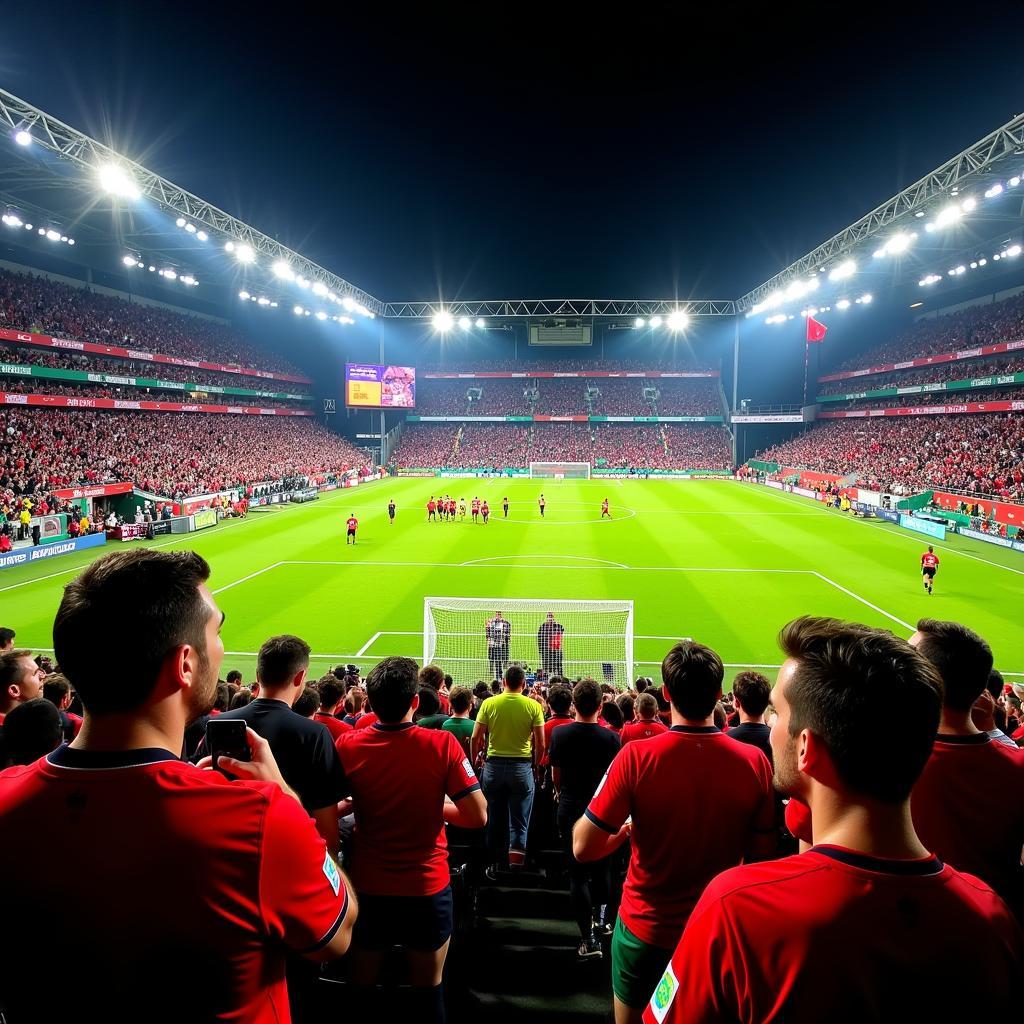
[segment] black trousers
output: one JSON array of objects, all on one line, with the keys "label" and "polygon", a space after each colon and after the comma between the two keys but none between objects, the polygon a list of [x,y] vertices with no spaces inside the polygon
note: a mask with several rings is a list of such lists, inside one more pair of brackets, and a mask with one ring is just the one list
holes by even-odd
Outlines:
[{"label": "black trousers", "polygon": [[576,803],[562,799],[558,805],[557,822],[569,876],[571,908],[582,937],[589,935],[601,904],[609,903],[611,884],[610,874],[611,858],[605,858],[596,862],[580,863],[574,856],[572,850],[572,829],[575,823],[583,814],[586,809],[586,803]]}]

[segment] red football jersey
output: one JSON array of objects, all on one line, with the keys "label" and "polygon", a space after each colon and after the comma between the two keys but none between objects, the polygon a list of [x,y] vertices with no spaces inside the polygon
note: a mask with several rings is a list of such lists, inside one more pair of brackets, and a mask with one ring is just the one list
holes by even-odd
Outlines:
[{"label": "red football jersey", "polygon": [[732,742],[716,728],[676,726],[659,736],[621,748],[585,813],[591,822],[610,833],[617,833],[628,816],[632,818],[632,851],[619,912],[625,927],[644,942],[671,950],[706,884],[719,872],[740,862],[755,844],[757,834],[771,835],[775,828],[775,808],[771,768],[765,755],[754,746]]},{"label": "red football jersey", "polygon": [[650,721],[640,721],[630,722],[624,725],[621,735],[621,741],[622,747],[634,740],[644,740],[667,732],[669,728],[657,719]]},{"label": "red football jersey", "polygon": [[911,806],[914,826],[924,846],[958,869],[978,876],[995,889],[1024,920],[1024,887],[1021,876],[1020,857],[1024,841],[1024,752],[994,741],[985,733],[958,736],[939,734],[924,770],[913,789]]},{"label": "red football jersey", "polygon": [[401,896],[430,896],[449,885],[446,836],[443,820],[444,796],[457,801],[480,789],[479,782],[456,737],[447,731],[420,728],[411,722],[394,725],[377,724],[373,728],[360,730],[336,744],[356,806],[356,828],[353,841],[352,880],[359,893]]},{"label": "red football jersey", "polygon": [[[4,929],[39,949],[52,939],[55,922],[89,983],[77,989],[73,1003],[84,1019],[124,1019],[127,1006],[153,1021],[204,1019],[252,1024],[280,1024],[290,1019],[284,954],[317,949],[329,942],[345,917],[349,894],[313,822],[301,806],[272,783],[227,780],[217,772],[201,770],[164,750],[150,749],[116,753],[82,751],[64,746],[29,766],[12,768],[0,775],[0,832],[18,841],[0,843],[0,870],[19,881],[4,892]],[[40,1020],[41,1000],[52,985],[52,968],[43,956],[2,957],[0,987],[11,1020]],[[58,884],[45,872],[23,870],[26,863],[46,863],[55,848],[72,850],[79,884]]]},{"label": "red football jersey", "polygon": [[926,552],[921,555],[921,565],[925,568],[936,568],[939,564],[940,561],[937,555],[931,552]]},{"label": "red football jersey", "polygon": [[320,722],[325,725],[331,735],[332,741],[343,735],[353,731],[353,726],[334,717],[334,716],[321,712],[314,713],[314,720]]},{"label": "red football jersey", "polygon": [[347,528],[353,531],[357,528],[358,520],[354,517],[349,517],[347,520]]},{"label": "red football jersey", "polygon": [[368,728],[376,724],[378,720],[376,714],[372,712],[364,712],[354,725],[354,729],[357,730]]},{"label": "red football jersey", "polygon": [[432,500],[427,503],[428,512],[436,512],[436,503]]},{"label": "red football jersey", "polygon": [[879,860],[840,847],[820,846],[804,854],[728,870],[714,879],[705,891],[643,1016],[645,1024],[735,1021],[744,1024],[784,1021],[788,1024],[860,1024],[865,1021],[1000,1020],[1013,1014],[1011,998],[1018,998],[1015,982],[1024,953],[1024,936],[1001,900],[985,884],[930,857],[919,860]]}]

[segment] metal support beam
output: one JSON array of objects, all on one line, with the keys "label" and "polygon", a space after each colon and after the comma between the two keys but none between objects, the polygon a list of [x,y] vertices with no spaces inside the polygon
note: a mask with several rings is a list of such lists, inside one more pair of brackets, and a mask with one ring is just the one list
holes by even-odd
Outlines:
[{"label": "metal support beam", "polygon": [[309,279],[312,284],[320,283],[343,299],[347,295],[377,315],[382,313],[383,303],[358,287],[309,260],[247,224],[73,128],[0,88],[0,124],[11,130],[23,128],[31,133],[34,145],[39,145],[94,174],[101,165],[112,163],[130,175],[144,197],[162,207],[223,238],[248,245],[269,264],[279,260],[287,262],[297,274]]},{"label": "metal support beam", "polygon": [[457,319],[461,317],[526,318],[616,318],[661,316],[666,317],[677,309],[686,312],[693,317],[733,316],[737,310],[732,300],[692,300],[670,299],[650,300],[630,299],[503,299],[502,300],[414,302],[393,302],[385,304],[383,315],[390,318],[407,319],[429,319],[442,308]]}]

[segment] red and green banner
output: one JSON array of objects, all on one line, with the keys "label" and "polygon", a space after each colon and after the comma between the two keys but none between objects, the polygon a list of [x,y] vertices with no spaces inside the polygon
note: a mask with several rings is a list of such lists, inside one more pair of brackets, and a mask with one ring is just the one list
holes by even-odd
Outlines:
[{"label": "red and green banner", "polygon": [[953,352],[937,354],[899,362],[877,365],[865,368],[828,374],[818,378],[819,383],[842,380],[911,368],[922,367],[1005,353],[1024,349],[1024,339]]},{"label": "red and green banner", "polygon": [[310,379],[302,376],[261,370],[233,365],[210,363],[115,346],[103,345],[78,340],[57,338],[46,335],[0,328],[0,340],[16,344],[52,349],[82,352],[104,356],[203,369],[273,380],[283,380],[307,384],[313,383]]},{"label": "red and green banner", "polygon": [[936,405],[913,407],[836,411],[819,413],[817,419],[846,418],[865,418],[907,416],[971,414],[1024,411],[1024,401],[995,401],[990,402]]},{"label": "red and green banner", "polygon": [[310,409],[291,409],[180,403],[99,398],[80,398],[58,395],[13,393],[0,391],[0,405],[11,405],[76,409],[128,410],[222,414],[280,416],[314,416]]}]

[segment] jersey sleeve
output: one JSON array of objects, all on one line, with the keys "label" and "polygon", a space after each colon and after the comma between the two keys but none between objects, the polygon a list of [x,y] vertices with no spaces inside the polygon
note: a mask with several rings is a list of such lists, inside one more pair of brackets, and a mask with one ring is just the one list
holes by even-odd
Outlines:
[{"label": "jersey sleeve", "polygon": [[719,899],[707,900],[706,895],[698,903],[688,922],[674,954],[643,1013],[644,1024],[697,1024],[726,1021],[756,1019],[747,1015],[746,1000],[740,997],[745,973],[739,944],[734,941],[734,931]]},{"label": "jersey sleeve", "polygon": [[466,756],[460,743],[452,732],[443,732],[445,741],[443,745],[447,759],[446,793],[455,803],[472,793],[478,791],[481,787],[470,761]]},{"label": "jersey sleeve", "polygon": [[311,953],[329,943],[344,920],[349,905],[349,895],[341,875],[313,821],[294,799],[285,795],[275,787],[264,822],[260,863],[259,899],[261,918],[268,934],[296,953]]},{"label": "jersey sleeve", "polygon": [[542,706],[538,702],[531,699],[530,702],[533,706],[532,711],[532,717],[531,724],[534,728],[538,726],[542,728],[545,725]]},{"label": "jersey sleeve", "polygon": [[599,785],[584,815],[594,824],[603,830],[612,834],[616,834],[630,814],[633,778],[635,774],[634,759],[630,754],[632,748],[626,747],[616,755]]}]

